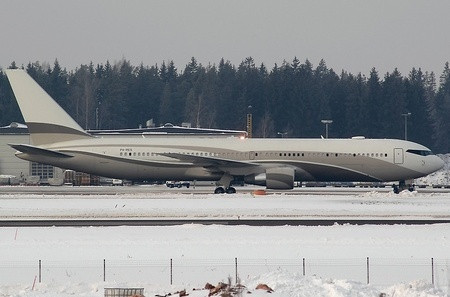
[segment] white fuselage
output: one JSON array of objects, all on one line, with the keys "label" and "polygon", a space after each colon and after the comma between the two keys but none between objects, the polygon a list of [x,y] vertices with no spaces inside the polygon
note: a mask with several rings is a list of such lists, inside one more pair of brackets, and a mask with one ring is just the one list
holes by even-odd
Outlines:
[{"label": "white fuselage", "polygon": [[[255,139],[232,137],[204,136],[183,136],[153,135],[125,136],[107,136],[55,143],[42,147],[72,155],[72,158],[62,158],[39,156],[23,153],[17,153],[20,158],[109,177],[134,180],[219,180],[224,172],[233,176],[257,176],[264,173],[268,168],[287,167],[294,168],[296,181],[392,181],[412,179],[426,175],[441,168],[444,162],[433,154],[425,155],[416,152],[430,152],[426,147],[412,142],[388,139]],[[167,156],[172,153],[194,157],[194,162]],[[218,161],[216,165],[202,164],[202,159]],[[239,166],[245,163],[253,164],[256,166]],[[227,161],[238,161],[232,165]]]}]

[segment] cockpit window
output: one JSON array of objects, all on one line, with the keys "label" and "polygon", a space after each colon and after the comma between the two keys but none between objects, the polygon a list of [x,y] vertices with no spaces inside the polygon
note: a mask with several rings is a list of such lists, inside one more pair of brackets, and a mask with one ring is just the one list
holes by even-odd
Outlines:
[{"label": "cockpit window", "polygon": [[428,150],[420,150],[408,149],[406,152],[423,156],[433,155],[432,151]]}]

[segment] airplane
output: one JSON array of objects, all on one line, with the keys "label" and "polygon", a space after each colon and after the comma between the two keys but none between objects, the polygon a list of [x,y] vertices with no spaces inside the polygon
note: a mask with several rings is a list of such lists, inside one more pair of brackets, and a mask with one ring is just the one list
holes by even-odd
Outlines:
[{"label": "airplane", "polygon": [[133,135],[93,135],[86,132],[31,78],[25,70],[17,69],[9,69],[6,73],[30,134],[31,144],[8,144],[17,150],[16,156],[22,159],[101,176],[134,181],[147,180],[162,181],[166,180],[215,181],[217,186],[215,193],[233,193],[237,191],[231,185],[235,179],[250,184],[261,185],[269,189],[286,190],[293,189],[295,181],[348,182],[398,182],[401,191],[408,186],[406,182],[432,173],[443,167],[444,162],[426,147],[413,142],[394,139],[367,139],[363,137],[355,137],[348,139],[337,139],[251,138],[231,136],[203,135],[153,135],[149,134]]}]

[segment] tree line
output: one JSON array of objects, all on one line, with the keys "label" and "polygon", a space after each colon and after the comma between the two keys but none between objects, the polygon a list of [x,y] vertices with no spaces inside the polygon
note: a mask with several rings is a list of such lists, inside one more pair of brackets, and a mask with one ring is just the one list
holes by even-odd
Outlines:
[{"label": "tree line", "polygon": [[[407,118],[408,140],[417,142],[443,153],[450,152],[450,65],[446,62],[442,73],[437,79],[433,72],[427,72],[414,68],[405,77],[396,69],[381,76],[374,67],[367,77],[360,73],[356,75],[343,71],[339,74],[327,66],[323,59],[315,68],[307,59],[302,63],[296,58],[268,70],[264,64],[257,66],[250,56],[236,66],[223,59],[218,64],[203,66],[194,57],[180,72],[172,61],[152,66],[134,66],[124,59],[116,63],[82,65],[71,71],[62,68],[57,60],[52,65],[35,62],[22,67],[85,129],[106,129],[135,128],[152,118],[156,124],[190,122],[195,127],[246,130],[246,114],[251,113],[253,117],[253,137],[318,137],[325,134],[321,119],[332,119],[333,123],[329,127],[329,136],[339,138],[360,135],[370,138],[404,138],[404,114],[411,113]],[[0,70],[0,123],[3,127],[13,121],[23,121],[4,72]],[[9,68],[18,68],[13,61]]]}]

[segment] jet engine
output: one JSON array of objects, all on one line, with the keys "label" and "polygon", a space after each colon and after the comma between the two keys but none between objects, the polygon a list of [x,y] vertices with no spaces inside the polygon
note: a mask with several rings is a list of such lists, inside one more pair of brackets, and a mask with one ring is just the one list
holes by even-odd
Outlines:
[{"label": "jet engine", "polygon": [[245,176],[244,180],[246,183],[260,185],[265,186],[269,189],[275,189],[284,190],[293,189],[294,183],[295,170],[293,168],[285,167],[280,167],[276,168],[271,168],[267,169],[265,173],[258,174],[254,175]]}]

